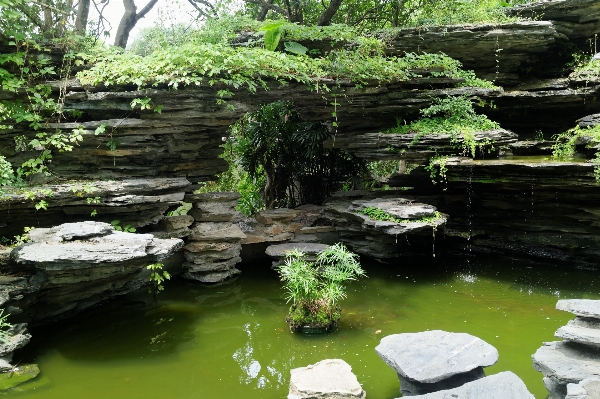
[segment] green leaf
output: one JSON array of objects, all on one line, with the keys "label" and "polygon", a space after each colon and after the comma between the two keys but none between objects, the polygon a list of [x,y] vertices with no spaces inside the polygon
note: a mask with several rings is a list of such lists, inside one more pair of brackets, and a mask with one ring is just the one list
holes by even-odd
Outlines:
[{"label": "green leaf", "polygon": [[287,41],[289,42],[284,42],[284,44],[285,50],[291,53],[299,55],[303,55],[307,53],[308,52],[308,48],[296,42],[291,42]]},{"label": "green leaf", "polygon": [[271,51],[275,51],[279,43],[283,33],[283,27],[278,27],[273,29],[267,30],[264,37],[265,49]]}]

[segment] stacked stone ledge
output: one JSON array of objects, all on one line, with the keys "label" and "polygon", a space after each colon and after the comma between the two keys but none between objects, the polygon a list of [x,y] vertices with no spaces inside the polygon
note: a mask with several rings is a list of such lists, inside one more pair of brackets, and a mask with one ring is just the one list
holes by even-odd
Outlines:
[{"label": "stacked stone ledge", "polygon": [[218,283],[241,272],[235,266],[241,262],[241,241],[247,237],[237,224],[241,218],[241,214],[235,210],[240,195],[236,193],[222,193],[213,193],[186,195],[185,202],[192,203],[192,208],[189,213],[194,221],[189,234],[187,244],[184,248],[186,261],[182,264],[185,270],[184,277],[206,283]]},{"label": "stacked stone ledge", "polygon": [[550,394],[548,399],[589,399],[600,398],[600,300],[572,299],[558,301],[556,308],[575,314],[576,318],[556,331],[555,336],[563,339],[563,341],[547,342],[533,354],[534,369],[543,373],[544,377],[543,381]]}]

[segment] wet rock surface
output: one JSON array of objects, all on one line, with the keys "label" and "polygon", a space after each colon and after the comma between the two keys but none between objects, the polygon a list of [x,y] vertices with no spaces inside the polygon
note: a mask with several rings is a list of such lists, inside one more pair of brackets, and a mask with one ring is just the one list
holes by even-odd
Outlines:
[{"label": "wet rock surface", "polygon": [[430,393],[422,395],[413,396],[414,398],[425,399],[499,399],[534,399],[534,396],[529,392],[521,379],[512,372],[502,372],[497,374],[482,378],[475,381],[469,382],[457,388]]},{"label": "wet rock surface", "polygon": [[291,370],[290,384],[288,399],[363,399],[367,396],[359,383],[350,366],[345,361],[338,359],[327,359],[306,367],[296,368]]},{"label": "wet rock surface", "polygon": [[556,309],[566,311],[574,314],[578,316],[592,318],[596,319],[600,319],[600,301],[596,300],[586,299],[569,299],[567,300],[560,300],[557,302]]},{"label": "wet rock surface", "polygon": [[417,333],[394,334],[383,338],[375,350],[382,360],[396,371],[400,380],[400,389],[403,395],[409,396],[423,394],[457,387],[474,380],[484,377],[483,368],[495,364],[498,359],[498,352],[493,346],[478,338],[466,333],[450,333],[443,331],[435,330]]}]

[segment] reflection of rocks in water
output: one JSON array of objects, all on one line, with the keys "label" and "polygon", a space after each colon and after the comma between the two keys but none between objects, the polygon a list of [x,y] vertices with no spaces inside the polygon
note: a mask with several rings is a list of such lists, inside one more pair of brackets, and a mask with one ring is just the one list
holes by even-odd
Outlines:
[{"label": "reflection of rocks in water", "polygon": [[[257,388],[264,388],[268,386],[273,386],[278,389],[284,386],[285,381],[281,370],[289,370],[290,364],[283,364],[279,365],[276,359],[271,360],[270,364],[264,368],[257,359],[261,353],[255,353],[255,345],[257,345],[253,338],[253,334],[260,328],[260,324],[252,324],[248,323],[244,326],[244,330],[248,337],[248,340],[244,346],[238,349],[233,353],[232,357],[238,364],[242,372],[239,378],[240,382],[248,385],[255,384]],[[259,344],[257,352],[261,349]],[[286,356],[282,356],[279,358],[286,358]]]}]

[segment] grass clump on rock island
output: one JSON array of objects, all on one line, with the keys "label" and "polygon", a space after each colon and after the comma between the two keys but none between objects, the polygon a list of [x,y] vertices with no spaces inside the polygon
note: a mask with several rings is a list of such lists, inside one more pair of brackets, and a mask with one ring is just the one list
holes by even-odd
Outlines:
[{"label": "grass clump on rock island", "polygon": [[595,149],[594,158],[590,161],[594,166],[594,174],[597,184],[600,184],[600,125],[583,127],[577,126],[567,131],[554,136],[555,142],[553,146],[553,158],[560,160],[569,160],[574,156],[578,145],[584,146],[589,149]]},{"label": "grass clump on rock island", "polygon": [[381,221],[388,221],[401,224],[422,223],[433,223],[442,217],[441,213],[437,210],[432,216],[427,216],[417,219],[403,219],[397,218],[393,216],[389,213],[382,209],[375,207],[367,207],[361,210],[357,210],[356,213],[365,215],[374,220]]},{"label": "grass clump on rock island", "polygon": [[474,157],[478,147],[486,146],[490,144],[486,142],[479,143],[475,142],[474,133],[480,131],[499,129],[500,125],[496,122],[492,121],[486,116],[475,112],[472,101],[466,97],[460,96],[433,100],[433,105],[420,111],[422,118],[416,120],[408,124],[404,124],[399,121],[397,126],[387,131],[387,133],[397,133],[401,134],[416,133],[413,143],[416,143],[423,136],[429,134],[450,134],[452,137],[452,142],[458,146],[462,138],[462,151],[464,155],[470,155]]},{"label": "grass clump on rock island", "polygon": [[329,331],[337,327],[342,312],[339,302],[346,297],[346,285],[357,278],[366,276],[365,272],[360,266],[357,255],[351,252],[342,243],[338,243],[329,247],[318,254],[314,262],[308,261],[305,253],[299,250],[288,251],[283,264],[277,267],[278,272],[284,284],[284,288],[287,292],[287,300],[292,303],[286,319],[292,330],[297,330],[307,327]]}]

